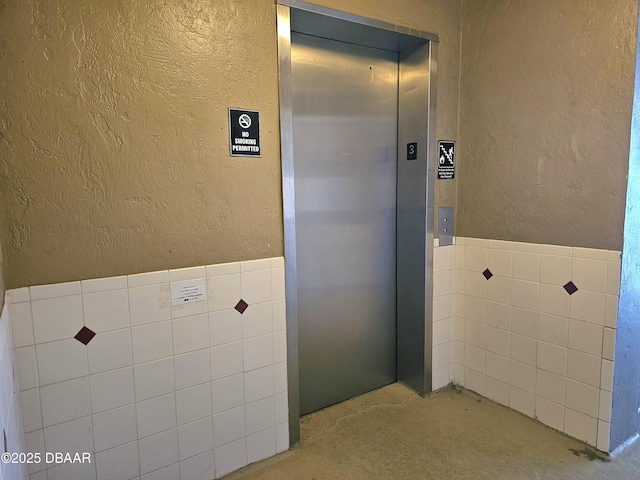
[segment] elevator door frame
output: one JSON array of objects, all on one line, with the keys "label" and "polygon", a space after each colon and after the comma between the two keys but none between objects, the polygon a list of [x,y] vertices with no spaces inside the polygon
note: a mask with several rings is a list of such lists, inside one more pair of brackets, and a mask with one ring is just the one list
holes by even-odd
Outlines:
[{"label": "elevator door frame", "polygon": [[[289,444],[294,445],[300,441],[300,415],[299,392],[296,243],[291,54],[291,31],[396,52],[399,56],[398,118],[397,222],[396,265],[397,379],[423,395],[432,391],[432,317],[434,204],[436,146],[435,129],[437,56],[438,40],[437,35],[321,7],[298,0],[277,0],[277,19],[282,172],[286,293],[287,373],[289,416]],[[417,159],[407,160],[408,143],[417,143]]]}]

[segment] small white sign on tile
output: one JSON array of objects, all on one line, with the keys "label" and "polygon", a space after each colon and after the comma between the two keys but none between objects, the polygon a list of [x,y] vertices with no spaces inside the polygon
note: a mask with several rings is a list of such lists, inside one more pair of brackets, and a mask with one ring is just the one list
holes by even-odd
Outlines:
[{"label": "small white sign on tile", "polygon": [[183,305],[189,303],[193,303],[207,300],[206,299],[206,279],[197,279],[195,280],[191,280],[171,283],[171,301],[173,306]]}]

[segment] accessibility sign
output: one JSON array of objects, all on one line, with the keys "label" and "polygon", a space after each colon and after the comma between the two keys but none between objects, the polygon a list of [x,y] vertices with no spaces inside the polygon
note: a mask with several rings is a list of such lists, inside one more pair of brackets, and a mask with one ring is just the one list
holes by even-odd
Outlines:
[{"label": "accessibility sign", "polygon": [[455,141],[441,141],[438,142],[438,179],[453,179],[455,172]]},{"label": "accessibility sign", "polygon": [[230,152],[231,156],[261,156],[260,133],[260,111],[244,110],[229,108],[229,123],[230,145]]}]

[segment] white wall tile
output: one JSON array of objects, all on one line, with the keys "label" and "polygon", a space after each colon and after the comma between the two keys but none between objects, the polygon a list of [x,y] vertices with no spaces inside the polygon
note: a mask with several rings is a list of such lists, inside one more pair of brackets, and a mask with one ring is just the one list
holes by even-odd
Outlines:
[{"label": "white wall tile", "polygon": [[86,377],[48,385],[40,388],[40,394],[42,407],[43,423],[45,427],[77,419],[91,414],[91,399],[90,394],[89,381]]},{"label": "white wall tile", "polygon": [[22,302],[29,302],[31,299],[30,294],[29,287],[21,287],[23,288],[11,289],[6,291],[7,298],[6,299],[8,304],[14,304]]},{"label": "white wall tile", "polygon": [[270,301],[272,292],[271,281],[271,270],[257,270],[255,271],[243,272],[241,275],[242,293],[242,297],[250,306],[254,304]]},{"label": "white wall tile", "polygon": [[510,359],[506,357],[489,352],[487,354],[487,361],[486,372],[487,376],[499,380],[509,385],[510,371]]},{"label": "white wall tile", "polygon": [[169,284],[169,274],[167,270],[162,270],[164,271],[148,272],[138,274],[128,275],[127,277],[128,287],[130,288],[153,285],[160,284]]},{"label": "white wall tile", "polygon": [[567,376],[567,358],[568,352],[567,348],[538,341],[537,363],[537,367],[552,373],[563,376]]},{"label": "white wall tile", "polygon": [[157,396],[169,393],[174,390],[174,370],[172,357],[152,362],[140,364],[134,367],[135,391],[136,401],[142,401]]},{"label": "white wall tile", "polygon": [[605,306],[605,295],[600,293],[591,292],[583,290],[579,290],[572,295],[570,301],[570,318],[585,321],[602,325],[604,324]]},{"label": "white wall tile", "polygon": [[[242,406],[245,402],[244,393],[244,374],[230,376],[211,382],[211,386],[213,407],[213,413],[218,413]],[[274,379],[274,388],[276,383]]]},{"label": "white wall tile", "polygon": [[493,249],[508,250],[513,250],[513,243],[515,243],[511,241],[497,240],[487,239],[488,245],[489,250]]},{"label": "white wall tile", "polygon": [[115,409],[93,415],[93,430],[95,446],[95,451],[98,452],[105,450],[137,440],[136,419],[136,409],[134,405],[129,405]]},{"label": "white wall tile", "polygon": [[505,304],[510,304],[512,295],[512,282],[511,278],[492,276],[487,282],[487,298],[492,301]]},{"label": "white wall tile", "polygon": [[273,332],[281,331],[286,329],[286,300],[274,300],[272,304],[273,318]]},{"label": "white wall tile", "polygon": [[163,431],[177,427],[176,408],[176,402],[174,392],[139,402],[135,406],[135,412],[137,420],[137,424],[138,438],[142,438],[159,433]]},{"label": "white wall tile", "polygon": [[539,315],[538,339],[545,342],[565,347],[568,345],[569,325],[569,318],[549,314],[540,312]]},{"label": "white wall tile", "polygon": [[600,357],[597,357],[573,350],[568,350],[567,365],[567,378],[574,380],[596,387],[600,387],[600,361],[601,363]]},{"label": "white wall tile", "polygon": [[462,270],[466,269],[465,248],[464,245],[454,244],[453,264],[453,268]]},{"label": "white wall tile", "polygon": [[510,376],[510,385],[530,393],[534,395],[536,386],[536,367],[522,363],[512,359],[511,361]]},{"label": "white wall tile", "polygon": [[170,282],[179,282],[184,281],[195,280],[205,278],[207,274],[205,266],[194,266],[196,267],[191,267],[176,269],[169,270],[169,278]]},{"label": "white wall tile", "polygon": [[536,253],[530,253],[518,251],[513,251],[513,258],[512,275],[514,279],[538,282],[540,277],[540,255]]},{"label": "white wall tile", "polygon": [[602,358],[609,360],[614,360],[616,329],[607,328],[605,327],[603,331]]},{"label": "white wall tile", "polygon": [[568,317],[570,312],[570,296],[562,286],[540,284],[540,299],[539,308],[540,312],[561,316]]},{"label": "white wall tile", "polygon": [[274,395],[274,385],[273,366],[269,364],[269,366],[247,372],[244,375],[244,380],[245,402],[250,403]]},{"label": "white wall tile", "polygon": [[76,419],[52,426],[44,429],[44,438],[46,451],[51,452],[70,452],[68,453],[83,452],[94,453],[93,442],[93,433],[91,417],[87,416]]},{"label": "white wall tile", "polygon": [[275,455],[276,450],[275,441],[275,428],[273,427],[266,430],[247,436],[247,459],[249,463],[255,462],[269,457]]},{"label": "white wall tile", "polygon": [[454,327],[454,340],[464,342],[464,331],[465,319],[457,317],[455,317],[451,319],[453,323]]},{"label": "white wall tile", "polygon": [[212,417],[207,417],[178,427],[178,443],[179,459],[183,460],[213,449],[213,438]]},{"label": "white wall tile", "polygon": [[211,386],[209,383],[207,383],[175,392],[177,425],[181,425],[192,422],[201,418],[207,417],[212,415],[212,399]]},{"label": "white wall tile", "polygon": [[171,321],[164,321],[151,324],[133,327],[131,330],[132,337],[133,357],[134,364],[143,363],[170,357],[173,355],[172,327]]},{"label": "white wall tile", "polygon": [[228,309],[209,313],[209,323],[210,345],[214,346],[237,341],[242,340],[243,336],[243,320],[241,314],[234,309]]},{"label": "white wall tile", "polygon": [[561,286],[572,280],[572,261],[571,257],[565,256],[559,256],[543,254],[541,258],[540,279],[540,283]]},{"label": "white wall tile", "polygon": [[599,407],[598,418],[606,422],[610,422],[611,417],[612,399],[612,393],[604,390],[600,390],[600,396]]},{"label": "white wall tile", "polygon": [[[465,291],[466,295],[483,299],[487,299],[488,289],[487,280],[481,272],[469,271],[465,271]],[[441,295],[450,293],[449,289],[436,291],[435,284],[437,282],[434,274],[434,297],[437,293]],[[448,272],[441,272],[437,274],[444,278],[448,278]]]},{"label": "white wall tile", "polygon": [[96,474],[95,465],[87,462],[78,464],[68,463],[55,466],[52,467],[47,470],[47,476],[48,480],[68,480],[72,478],[80,478],[84,480],[96,480]]},{"label": "white wall tile", "polygon": [[621,265],[619,260],[615,262],[607,262],[607,280],[606,293],[612,295],[619,295],[620,280],[621,270]]},{"label": "white wall tile", "polygon": [[230,275],[228,274],[240,273],[240,262],[229,262],[231,263],[226,263],[210,265],[206,265],[207,276]]},{"label": "white wall tile", "polygon": [[31,301],[77,295],[81,294],[81,283],[77,281],[75,282],[70,282],[46,285],[34,286],[30,287],[30,297]]},{"label": "white wall tile", "polygon": [[536,367],[537,349],[537,341],[533,338],[526,337],[512,333],[511,340],[511,358],[518,361]]},{"label": "white wall tile", "polygon": [[35,346],[28,346],[26,347],[16,348],[15,353],[16,369],[19,381],[19,386],[20,390],[26,390],[40,386],[39,385]]},{"label": "white wall tile", "polygon": [[274,391],[276,394],[284,392],[287,392],[288,388],[287,381],[287,364],[288,363],[284,362],[274,364]]},{"label": "white wall tile", "polygon": [[452,315],[451,310],[451,301],[452,295],[442,295],[444,296],[435,297],[433,300],[433,321],[435,322],[449,318]]},{"label": "white wall tile", "polygon": [[610,442],[610,423],[602,421],[598,421],[597,444],[596,444],[598,449],[605,452],[609,452]]},{"label": "white wall tile", "polygon": [[[36,431],[25,433],[25,451],[33,453],[40,453],[41,457],[44,457],[46,452],[45,448],[44,439],[44,430],[36,430]],[[46,465],[42,463],[38,464],[32,464],[28,465],[28,472],[31,474],[45,469]]]},{"label": "white wall tile", "polygon": [[595,445],[597,433],[597,419],[591,417],[567,408],[565,411],[565,419],[564,432],[573,437],[586,442],[591,445]]},{"label": "white wall tile", "polygon": [[214,453],[212,449],[203,453],[181,461],[179,462],[180,468],[180,478],[196,480],[210,480],[215,478],[214,461]]},{"label": "white wall tile", "polygon": [[538,313],[537,311],[525,309],[517,307],[513,307],[511,313],[511,331],[514,333],[531,338],[537,338],[538,328]]},{"label": "white wall tile", "polygon": [[285,269],[282,267],[278,268],[272,268],[272,291],[271,298],[275,300],[276,299],[285,299]]},{"label": "white wall tile", "polygon": [[454,291],[450,293],[462,294],[466,294],[466,270],[457,269],[452,271],[451,278],[454,285]]},{"label": "white wall tile", "polygon": [[479,394],[484,396],[486,393],[486,375],[484,374],[468,368],[464,368],[464,386],[469,389]]},{"label": "white wall tile", "polygon": [[480,273],[485,270],[488,266],[488,249],[486,246],[480,247],[467,245],[465,249],[465,260],[466,270],[475,272]]},{"label": "white wall tile", "polygon": [[208,291],[208,305],[209,311],[215,311],[228,309],[232,309],[242,297],[241,276],[239,272],[234,274],[214,276],[207,279]]},{"label": "white wall tile", "polygon": [[31,311],[31,306],[30,302],[26,302],[22,303],[15,303],[9,304],[12,329],[13,331],[13,336],[14,348],[26,346],[34,344],[34,340],[33,325]]},{"label": "white wall tile", "polygon": [[276,425],[275,429],[276,431],[276,448],[277,454],[289,450],[289,426],[287,422],[282,424]]},{"label": "white wall tile", "polygon": [[268,334],[273,332],[273,308],[271,302],[269,302],[250,305],[244,312],[241,317],[242,318],[243,338],[249,338]]},{"label": "white wall tile", "polygon": [[129,479],[138,478],[140,471],[139,466],[138,443],[139,442],[136,441],[97,453],[95,456],[95,462],[97,474],[97,480],[120,479]]},{"label": "white wall tile", "polygon": [[167,466],[176,463],[178,459],[177,429],[172,429],[161,433],[141,439],[139,441],[140,469],[142,475]]},{"label": "white wall tile", "polygon": [[551,373],[544,370],[538,369],[536,373],[536,395],[559,405],[565,405],[566,377]]},{"label": "white wall tile", "polygon": [[178,355],[184,353],[207,348],[209,347],[209,325],[208,314],[204,314],[176,319],[172,320],[173,344],[173,354]]},{"label": "white wall tile", "polygon": [[570,320],[569,331],[569,338],[568,347],[571,349],[590,354],[600,356],[602,352],[603,334],[603,327],[599,325],[589,323],[578,320]]},{"label": "white wall tile", "polygon": [[234,441],[242,439],[246,436],[244,407],[240,407],[222,412],[213,416],[214,447],[218,447]]},{"label": "white wall tile", "polygon": [[210,348],[211,366],[211,379],[215,380],[244,372],[243,364],[244,366],[243,342],[234,342]]},{"label": "white wall tile", "polygon": [[464,365],[468,368],[480,373],[485,374],[486,370],[486,350],[481,348],[476,347],[465,343],[465,361]]},{"label": "white wall tile", "polygon": [[[434,391],[442,388],[448,385],[450,381],[449,376],[449,365],[432,370],[432,388]],[[276,404],[276,413],[279,407]],[[276,417],[276,423],[278,423],[278,419]]]},{"label": "white wall tile", "polygon": [[[273,350],[273,339],[271,334],[262,336],[250,338],[243,341],[244,371],[246,372],[254,369],[263,367],[274,363]],[[234,371],[233,373],[238,373]]]},{"label": "white wall tile", "polygon": [[465,332],[464,339],[465,343],[481,348],[486,349],[487,331],[487,326],[470,320],[465,320]]},{"label": "white wall tile", "polygon": [[489,301],[487,304],[487,321],[488,325],[509,331],[511,330],[511,314],[512,306],[501,304]]},{"label": "white wall tile", "polygon": [[509,406],[514,409],[528,416],[533,417],[535,409],[535,398],[533,394],[520,389],[515,387],[516,386],[511,386],[510,389]]},{"label": "white wall tile", "polygon": [[173,480],[179,477],[179,465],[177,462],[156,470],[150,473],[142,475],[140,478],[142,480]]},{"label": "white wall tile", "polygon": [[82,297],[78,295],[31,301],[33,318],[35,343],[40,343],[71,338],[83,327]]},{"label": "white wall tile", "polygon": [[606,295],[605,303],[605,307],[604,326],[612,328],[616,328],[617,324],[617,313],[619,300],[619,296],[610,295]]},{"label": "white wall tile", "polygon": [[232,442],[231,442],[216,448],[214,452],[215,464],[215,478],[219,478],[231,472],[241,468],[247,465],[246,443],[244,439]]},{"label": "white wall tile", "polygon": [[170,320],[171,316],[169,290],[169,283],[162,283],[164,284],[151,285],[131,288],[129,289],[130,315],[132,326],[142,325],[162,321]]},{"label": "white wall tile", "polygon": [[565,404],[567,408],[586,414],[597,419],[599,411],[599,389],[570,379],[568,379],[566,386],[566,399]]},{"label": "white wall tile", "polygon": [[574,258],[572,268],[572,281],[582,289],[602,293],[606,293],[607,281],[607,261],[578,258]]},{"label": "white wall tile", "polygon": [[285,261],[284,257],[271,257],[270,260],[270,264],[272,269],[274,268],[285,267]]},{"label": "white wall tile", "polygon": [[[450,337],[450,321],[447,317],[447,319],[434,322],[432,331],[433,337],[433,344],[436,345],[448,342],[452,340]],[[486,326],[482,325],[484,326],[486,330]]]},{"label": "white wall tile", "polygon": [[45,385],[88,375],[87,351],[85,346],[73,338],[71,339],[36,345],[36,355],[38,366],[38,372],[40,381],[40,385]]},{"label": "white wall tile", "polygon": [[443,247],[435,248],[433,252],[433,271],[437,272],[454,269],[453,258],[453,245]]},{"label": "white wall tile", "polygon": [[486,381],[486,397],[501,404],[507,406],[509,405],[509,392],[510,388],[508,384],[487,376]]},{"label": "white wall tile", "polygon": [[[186,303],[183,302],[179,303],[174,303],[172,297],[171,312],[171,316],[173,319],[197,315],[206,314],[208,310],[208,304],[206,296],[206,289],[204,298],[200,298]],[[171,296],[180,295],[183,286],[181,282],[173,282],[169,285],[172,290]],[[206,279],[200,279],[188,280],[186,281],[190,286],[195,282],[202,282],[206,283]]]},{"label": "white wall tile", "polygon": [[84,294],[82,298],[83,304],[85,325],[92,330],[97,333],[118,329],[130,327],[129,306],[128,289],[119,289],[87,294]]},{"label": "white wall tile", "polygon": [[117,276],[113,277],[90,279],[81,281],[81,289],[83,294],[87,294],[108,291],[108,290],[127,289],[128,285],[127,276]]},{"label": "white wall tile", "polygon": [[523,252],[539,254],[541,253],[541,245],[537,244],[521,242],[513,242],[513,246],[514,252],[516,251]]},{"label": "white wall tile", "polygon": [[512,274],[513,253],[511,250],[503,249],[498,249],[490,247],[488,251],[488,267],[494,276],[507,277],[511,278]]},{"label": "white wall tile", "polygon": [[564,420],[565,408],[561,405],[552,402],[540,397],[536,397],[535,402],[535,418],[536,418],[543,423],[559,431],[563,431],[564,427]]},{"label": "white wall tile", "polygon": [[240,262],[240,266],[241,272],[248,272],[260,270],[271,269],[271,262],[269,258],[263,259],[244,261]]},{"label": "white wall tile", "polygon": [[510,357],[511,341],[511,334],[507,331],[491,327],[488,327],[487,334],[487,351],[495,353],[506,357]]},{"label": "white wall tile", "polygon": [[512,280],[512,306],[519,307],[531,310],[537,310],[539,299],[539,284],[534,282],[530,282],[519,280]]},{"label": "white wall tile", "polygon": [[573,253],[572,251],[572,247],[566,246],[552,245],[542,244],[541,247],[541,253],[545,255],[550,255],[561,256],[572,257]]},{"label": "white wall tile", "polygon": [[273,397],[268,397],[255,402],[245,404],[246,436],[250,435],[266,429],[275,426],[275,407]]},{"label": "white wall tile", "polygon": [[94,374],[133,365],[131,329],[126,329],[110,331],[97,334],[86,347],[88,359],[89,373]]},{"label": "white wall tile", "polygon": [[464,298],[464,305],[465,318],[483,324],[487,324],[488,316],[488,305],[487,300],[465,295]]},{"label": "white wall tile", "polygon": [[135,403],[133,368],[128,367],[122,369],[114,370],[94,375],[89,376],[91,396],[92,412],[96,413],[130,404]]},{"label": "white wall tile", "polygon": [[612,391],[613,387],[613,362],[608,360],[603,359],[601,367],[601,375],[600,388],[607,391]]},{"label": "white wall tile", "polygon": [[28,432],[40,429],[43,427],[42,418],[40,396],[39,388],[34,388],[34,389],[23,391],[19,393],[20,408],[21,408],[24,431]]},{"label": "white wall tile", "polygon": [[488,239],[465,237],[464,241],[466,245],[471,246],[477,247],[488,248]]},{"label": "white wall tile", "polygon": [[609,251],[605,250],[588,248],[578,247],[573,247],[573,254],[572,254],[574,258],[590,259],[597,260],[607,260]]},{"label": "white wall tile", "polygon": [[211,362],[209,348],[174,356],[175,380],[175,388],[178,390],[186,388],[211,381],[210,370]]}]

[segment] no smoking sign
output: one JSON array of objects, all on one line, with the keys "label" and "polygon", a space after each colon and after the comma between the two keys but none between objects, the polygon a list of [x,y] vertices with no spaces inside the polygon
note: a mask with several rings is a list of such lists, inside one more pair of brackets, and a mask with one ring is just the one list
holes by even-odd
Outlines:
[{"label": "no smoking sign", "polygon": [[230,108],[229,110],[230,156],[261,156],[260,133],[260,115],[259,111],[234,109]]}]

